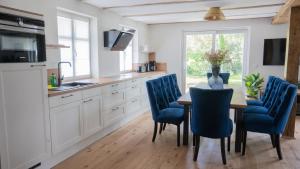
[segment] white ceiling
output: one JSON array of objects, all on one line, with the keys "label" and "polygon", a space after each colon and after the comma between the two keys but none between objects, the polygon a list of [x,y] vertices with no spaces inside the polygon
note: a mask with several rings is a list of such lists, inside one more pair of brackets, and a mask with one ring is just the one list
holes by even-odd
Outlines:
[{"label": "white ceiling", "polygon": [[236,19],[253,18],[270,17],[275,16],[281,6],[284,4],[285,0],[81,0],[92,5],[96,6],[105,10],[109,10],[117,13],[122,16],[138,21],[148,24],[170,23],[179,22],[185,22],[202,21],[205,14],[209,7],[217,6],[222,8],[225,15],[226,19]]}]

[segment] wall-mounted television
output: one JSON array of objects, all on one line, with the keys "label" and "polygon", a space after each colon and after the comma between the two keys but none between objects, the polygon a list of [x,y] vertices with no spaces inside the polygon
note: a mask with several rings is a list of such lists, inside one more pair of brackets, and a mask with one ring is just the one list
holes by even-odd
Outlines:
[{"label": "wall-mounted television", "polygon": [[278,39],[265,39],[264,42],[264,50],[263,65],[284,65],[285,63],[286,44],[286,38],[280,38]]}]

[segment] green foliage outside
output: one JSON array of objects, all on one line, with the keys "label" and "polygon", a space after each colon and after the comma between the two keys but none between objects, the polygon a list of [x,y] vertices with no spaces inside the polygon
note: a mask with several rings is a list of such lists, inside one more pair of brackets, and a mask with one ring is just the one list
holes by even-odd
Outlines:
[{"label": "green foliage outside", "polygon": [[[187,64],[187,77],[190,78],[202,78],[202,79],[206,78],[207,72],[211,72],[211,66],[209,62],[205,60],[205,53],[211,51],[212,45],[212,35],[208,34],[201,34],[197,35],[187,35],[187,44],[186,48]],[[218,34],[216,37],[216,49],[227,50],[229,51],[229,56],[231,59],[231,63],[226,63],[221,66],[221,72],[228,72],[231,74],[230,81],[233,79],[241,84],[242,78],[242,63],[244,48],[244,35],[241,33],[237,33],[233,34]]]}]

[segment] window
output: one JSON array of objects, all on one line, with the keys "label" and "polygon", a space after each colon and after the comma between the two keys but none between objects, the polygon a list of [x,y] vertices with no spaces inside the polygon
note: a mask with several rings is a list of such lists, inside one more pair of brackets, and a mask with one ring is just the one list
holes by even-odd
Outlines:
[{"label": "window", "polygon": [[71,68],[68,64],[62,64],[62,73],[66,78],[71,79],[78,79],[88,77],[90,77],[91,72],[90,69],[90,22],[89,18],[84,17],[73,14],[65,13],[60,13],[57,18],[58,22],[58,38],[59,44],[71,47],[69,48],[62,48],[60,53],[61,55],[61,61],[66,61],[72,64]]},{"label": "window", "polygon": [[123,72],[132,71],[133,57],[133,40],[131,40],[131,41],[125,50],[120,52],[120,72]]}]

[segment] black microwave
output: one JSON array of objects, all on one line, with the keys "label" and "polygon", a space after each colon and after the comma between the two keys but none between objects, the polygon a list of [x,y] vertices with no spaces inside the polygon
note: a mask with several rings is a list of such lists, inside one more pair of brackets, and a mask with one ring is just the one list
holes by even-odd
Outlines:
[{"label": "black microwave", "polygon": [[25,17],[14,15],[12,14],[0,13],[0,63],[6,63],[29,62],[42,62],[46,61],[46,51],[45,34],[44,27],[45,29],[44,21]]}]

